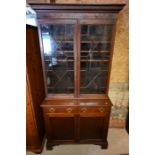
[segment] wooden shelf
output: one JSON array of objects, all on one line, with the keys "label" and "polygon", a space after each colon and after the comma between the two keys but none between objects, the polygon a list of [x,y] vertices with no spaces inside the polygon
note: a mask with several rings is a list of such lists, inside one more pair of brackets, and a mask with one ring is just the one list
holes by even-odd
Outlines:
[{"label": "wooden shelf", "polygon": [[71,40],[56,40],[56,42],[60,43],[60,42],[73,43],[75,41]]},{"label": "wooden shelf", "polygon": [[[45,72],[52,72],[54,70],[45,70]],[[83,70],[79,70],[82,72],[88,71],[85,69],[81,69]],[[107,70],[101,70],[99,71],[105,72],[109,71]],[[68,70],[66,71],[73,72],[74,72],[74,70]]]},{"label": "wooden shelf", "polygon": [[[81,40],[80,43],[92,43],[90,44],[95,43],[111,43],[111,41],[100,41],[92,40],[94,41],[88,40]],[[75,41],[73,40],[56,40],[57,43],[65,42],[68,43],[73,43]]]},{"label": "wooden shelf", "polygon": [[[44,70],[47,72],[53,72],[53,70]],[[68,70],[66,71],[73,72],[74,72],[74,70]],[[61,70],[62,70],[62,69],[61,68]]]},{"label": "wooden shelf", "polygon": [[[99,50],[100,51],[95,50],[91,50],[91,52],[92,53],[112,53],[110,51],[106,50],[101,50],[103,51]],[[74,49],[73,51],[67,50],[63,50],[59,51],[56,52],[60,52],[69,53],[74,53]],[[89,53],[90,51],[88,50],[81,50],[80,53]]]},{"label": "wooden shelf", "polygon": [[100,41],[92,40],[94,41],[89,40],[91,41],[87,40],[85,41],[79,41],[82,43],[92,43],[90,44],[95,43],[111,43],[111,41]]},{"label": "wooden shelf", "polygon": [[[82,59],[79,61],[84,62],[86,61],[87,62],[91,61],[89,62],[108,62],[110,60],[106,59]],[[74,62],[74,60],[69,60],[61,59],[63,60],[59,59],[55,61],[64,62]],[[50,60],[44,60],[47,61],[52,61]]]},{"label": "wooden shelf", "polygon": [[59,50],[56,52],[61,52],[70,53],[74,53],[74,50]]},{"label": "wooden shelf", "polygon": [[[80,85],[80,89],[87,89],[87,87],[81,86]],[[104,89],[108,87],[98,87],[101,89],[103,89],[104,88]]]},{"label": "wooden shelf", "polygon": [[[64,88],[67,89],[74,89],[74,87],[66,87],[68,88]],[[49,86],[46,88],[54,88],[56,87]]]},{"label": "wooden shelf", "polygon": [[[92,53],[112,53],[110,51],[106,50],[101,50],[103,51],[99,50],[100,51],[95,50],[91,50],[91,52]],[[74,50],[57,50],[58,53],[62,52],[67,53],[74,53]],[[79,52],[84,53],[89,53],[90,51],[88,50],[82,50]]]},{"label": "wooden shelf", "polygon": [[[74,60],[70,60],[62,59],[58,59],[55,61],[64,62],[74,62]],[[44,61],[48,62],[46,61],[52,61],[50,60],[44,60]]]},{"label": "wooden shelf", "polygon": [[88,59],[90,60],[86,59],[83,59],[79,61],[83,62],[87,61],[85,62],[108,62],[110,60],[104,59],[100,60],[102,59]]},{"label": "wooden shelf", "polygon": [[[80,40],[81,43],[111,43],[111,41],[97,40],[92,40],[94,41],[90,40]],[[56,42],[71,42],[71,43],[75,41],[73,40],[56,40]]]},{"label": "wooden shelf", "polygon": [[[108,72],[108,70],[99,70],[103,72]],[[83,69],[79,71],[83,72],[82,71],[84,72],[85,71],[88,71]],[[91,70],[92,70],[92,69],[91,68]]]},{"label": "wooden shelf", "polygon": [[[107,50],[103,51],[104,50],[100,51],[91,51],[92,54],[93,53],[112,53],[109,51],[105,51]],[[79,51],[82,53],[89,53],[90,51],[88,50],[84,50],[86,51]]]}]

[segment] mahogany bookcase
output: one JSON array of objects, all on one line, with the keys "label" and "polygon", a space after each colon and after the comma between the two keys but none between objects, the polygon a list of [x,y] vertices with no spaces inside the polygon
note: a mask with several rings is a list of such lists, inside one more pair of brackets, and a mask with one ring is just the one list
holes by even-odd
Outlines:
[{"label": "mahogany bookcase", "polygon": [[116,22],[118,13],[124,6],[124,4],[85,5],[76,4],[31,4],[32,8],[37,12],[37,17],[39,29],[39,34],[42,62],[46,96],[41,106],[43,110],[47,141],[47,149],[52,149],[53,145],[76,143],[96,144],[101,146],[106,149],[108,146],[107,138],[110,114],[112,104],[108,96],[108,91],[111,67],[115,36]]}]

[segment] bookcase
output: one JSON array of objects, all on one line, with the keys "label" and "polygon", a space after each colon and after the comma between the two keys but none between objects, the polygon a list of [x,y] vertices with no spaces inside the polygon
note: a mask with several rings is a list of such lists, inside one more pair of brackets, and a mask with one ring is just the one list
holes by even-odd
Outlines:
[{"label": "bookcase", "polygon": [[108,146],[107,137],[108,133],[109,121],[112,104],[108,96],[108,91],[112,59],[115,36],[116,23],[118,14],[124,6],[124,4],[85,5],[73,4],[31,4],[32,8],[37,12],[37,17],[39,29],[39,34],[42,62],[46,96],[41,105],[44,115],[44,119],[47,141],[47,149],[51,149],[54,145],[75,143],[88,144],[94,144],[101,145],[105,150]]}]

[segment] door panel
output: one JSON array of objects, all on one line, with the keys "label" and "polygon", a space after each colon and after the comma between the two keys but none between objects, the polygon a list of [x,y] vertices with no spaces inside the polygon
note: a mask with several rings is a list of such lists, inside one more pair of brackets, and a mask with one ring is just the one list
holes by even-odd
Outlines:
[{"label": "door panel", "polygon": [[51,138],[53,140],[73,140],[75,135],[75,130],[74,132],[75,128],[75,121],[74,117],[50,117],[49,119],[48,117],[49,123],[48,122],[49,126],[48,129],[50,133],[48,133],[48,138]]},{"label": "door panel", "polygon": [[103,133],[104,127],[104,117],[80,117],[80,138],[81,140],[94,139],[102,139],[103,137],[104,131]]}]

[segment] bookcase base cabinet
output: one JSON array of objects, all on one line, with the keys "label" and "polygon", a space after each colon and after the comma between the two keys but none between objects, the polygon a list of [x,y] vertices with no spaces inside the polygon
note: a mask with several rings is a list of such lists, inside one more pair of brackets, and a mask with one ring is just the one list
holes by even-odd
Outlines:
[{"label": "bookcase base cabinet", "polygon": [[[111,103],[109,99],[105,100],[102,99],[98,100],[72,100],[74,101],[68,100],[69,101],[53,100],[46,101],[45,105],[43,105],[45,124],[46,128],[47,144],[47,149],[52,149],[53,146],[61,144],[92,144],[101,145],[102,148],[105,149],[108,147],[107,136],[109,122],[109,118],[111,109]],[[67,106],[67,102],[69,103]]]}]

